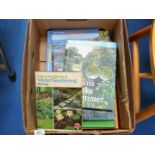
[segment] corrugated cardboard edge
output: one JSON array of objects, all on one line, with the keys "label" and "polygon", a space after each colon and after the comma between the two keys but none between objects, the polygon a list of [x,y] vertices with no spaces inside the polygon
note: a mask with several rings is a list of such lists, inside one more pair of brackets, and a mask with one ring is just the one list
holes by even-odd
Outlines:
[{"label": "corrugated cardboard edge", "polygon": [[129,101],[130,105],[129,109],[130,107],[130,111],[132,126],[132,133],[135,129],[136,120],[135,122],[136,118],[135,119],[136,114],[135,116],[134,106],[133,91],[133,76],[132,63],[131,54],[129,44],[128,36],[127,27],[126,20],[123,20],[124,32],[124,39],[127,39],[124,42],[125,46],[124,44],[125,50],[126,66],[129,66],[125,68],[127,69],[126,70],[128,77],[127,75],[127,80],[128,90],[130,90],[129,93]]},{"label": "corrugated cardboard edge", "polygon": [[22,100],[21,98],[22,102],[22,111],[23,125],[24,131],[26,131],[27,121],[27,117],[26,112],[27,114],[26,110],[27,112],[26,108],[26,104],[23,104],[27,102],[27,98],[25,97],[26,95],[24,94],[27,94],[27,89],[25,88],[27,85],[27,76],[25,75],[28,75],[24,73],[27,72],[27,65],[25,65],[27,61],[26,57],[28,48],[29,31],[30,20],[28,20],[27,29],[25,43],[23,56],[22,71],[22,81],[21,88],[21,92]]},{"label": "corrugated cardboard edge", "polygon": [[[131,119],[129,105],[129,97],[127,83],[126,63],[125,54],[125,49],[124,45],[125,39],[124,41],[124,36],[123,32],[124,32],[123,20],[121,19],[120,19],[117,24],[114,33],[114,38],[118,43],[118,56],[117,61],[119,62],[117,68],[116,83],[117,87],[117,95],[119,99],[118,107],[119,111],[119,120],[122,120],[119,123],[121,128],[126,129],[132,130]],[[122,82],[121,84],[120,86],[120,82]],[[123,124],[122,122],[123,120]]]},{"label": "corrugated cardboard edge", "polygon": [[30,129],[36,129],[37,124],[36,113],[36,104],[34,104],[35,102],[35,74],[36,68],[37,70],[39,66],[38,63],[39,57],[38,52],[34,52],[37,51],[39,51],[39,46],[38,46],[40,42],[39,32],[38,31],[35,22],[32,20],[30,20],[29,31],[28,49],[28,54],[27,61],[28,69],[26,73],[27,73],[27,102],[24,104],[26,104],[27,116],[27,128]]},{"label": "corrugated cardboard edge", "polygon": [[[46,136],[47,135],[112,135],[123,134],[127,134],[131,133],[131,130],[121,129],[117,130],[117,128],[114,133],[114,130],[93,130],[89,131],[91,130],[88,131],[84,130],[80,131],[79,129],[79,131],[73,130],[51,130],[45,129]],[[32,135],[30,134],[34,134],[34,130],[26,130],[26,133]]]}]

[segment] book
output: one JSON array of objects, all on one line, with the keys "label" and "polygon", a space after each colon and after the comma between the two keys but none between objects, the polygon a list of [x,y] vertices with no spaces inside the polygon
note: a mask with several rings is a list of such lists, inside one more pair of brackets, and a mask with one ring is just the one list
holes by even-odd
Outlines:
[{"label": "book", "polygon": [[99,30],[99,41],[105,41],[110,42],[111,41],[109,31],[105,30]]},{"label": "book", "polygon": [[91,41],[68,40],[65,47],[66,51],[65,60],[65,71],[69,71],[73,72],[82,71],[83,75],[83,105],[82,103],[83,111],[83,121],[82,128],[114,128],[116,123],[115,122],[115,104],[114,106],[115,98],[115,86],[116,64],[116,50],[117,44],[114,42]]},{"label": "book", "polygon": [[46,70],[49,71],[54,71],[59,72],[63,71],[64,67],[65,50],[65,46],[66,40],[70,40],[68,39],[75,40],[98,40],[99,36],[99,30],[97,29],[83,29],[79,30],[52,30],[47,32],[47,55]]},{"label": "book", "polygon": [[82,126],[82,73],[80,72],[37,72],[35,73],[36,89],[36,96],[37,126],[38,128],[47,129],[53,129],[74,130],[80,130]]},{"label": "book", "polygon": [[115,114],[115,128],[118,129],[119,127],[118,113],[118,109],[117,102],[118,104],[117,99],[117,95],[115,93],[115,100],[114,104]]}]

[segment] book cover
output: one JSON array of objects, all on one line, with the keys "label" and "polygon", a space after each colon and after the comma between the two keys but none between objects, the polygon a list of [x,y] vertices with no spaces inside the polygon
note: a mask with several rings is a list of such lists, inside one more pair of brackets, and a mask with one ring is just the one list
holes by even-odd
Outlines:
[{"label": "book cover", "polygon": [[37,126],[38,128],[47,129],[54,129],[75,130],[80,130],[82,125],[82,73],[80,72],[36,72],[35,74],[36,88],[36,96]]},{"label": "book cover", "polygon": [[65,69],[65,71],[82,71],[83,75],[83,106],[82,104],[83,110],[83,128],[91,128],[109,127],[115,127],[115,114],[114,110],[115,110],[114,106],[115,94],[115,83],[116,61],[116,43],[112,42],[94,41],[82,41],[68,40],[66,46]]},{"label": "book cover", "polygon": [[98,40],[99,36],[99,30],[97,29],[82,29],[80,30],[56,30],[48,31],[47,38],[48,36],[47,47],[47,63],[46,67],[47,71],[53,71],[60,72],[64,70],[64,68],[65,46],[66,40]]},{"label": "book cover", "polygon": [[111,41],[109,31],[105,30],[100,30],[99,33],[99,41],[105,41],[110,42]]}]

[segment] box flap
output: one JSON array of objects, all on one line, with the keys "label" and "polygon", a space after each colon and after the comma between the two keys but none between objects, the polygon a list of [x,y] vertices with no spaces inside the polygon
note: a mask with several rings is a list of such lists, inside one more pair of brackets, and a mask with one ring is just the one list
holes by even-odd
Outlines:
[{"label": "box flap", "polygon": [[60,19],[62,20],[58,19],[45,19],[47,20],[41,19],[43,20],[38,19],[36,20],[35,21],[37,26],[39,31],[40,31],[41,36],[42,36],[46,35],[47,31],[48,30],[52,28],[53,29],[80,29],[89,28],[87,27],[92,28],[96,28],[105,29],[111,31],[112,31],[117,21],[117,19],[99,19],[101,20],[93,19]]},{"label": "box flap", "polygon": [[118,100],[119,118],[119,124],[122,129],[131,129],[131,120],[129,106],[129,100],[127,84],[126,64],[125,59],[124,39],[123,32],[123,21],[121,20],[120,19],[117,23],[113,36],[115,41],[117,41],[118,47],[118,55],[117,62],[118,60],[117,71],[116,79],[117,87]]},{"label": "box flap", "polygon": [[129,100],[130,110],[131,116],[132,128],[135,128],[135,116],[134,107],[133,92],[133,81],[132,83],[133,79],[132,64],[132,60],[131,58],[129,44],[128,35],[126,22],[127,21],[123,20],[124,32],[124,42],[125,52],[126,64],[127,68],[126,66],[127,80],[128,90]]}]

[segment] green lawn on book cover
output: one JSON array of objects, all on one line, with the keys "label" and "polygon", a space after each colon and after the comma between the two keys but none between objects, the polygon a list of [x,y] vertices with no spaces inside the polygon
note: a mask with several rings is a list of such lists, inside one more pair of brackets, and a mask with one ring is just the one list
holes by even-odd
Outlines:
[{"label": "green lawn on book cover", "polygon": [[113,120],[104,120],[106,121],[102,120],[100,120],[96,121],[98,120],[92,121],[93,120],[89,121],[86,121],[86,120],[82,122],[82,127],[85,128],[111,128],[115,127],[115,121]]}]

